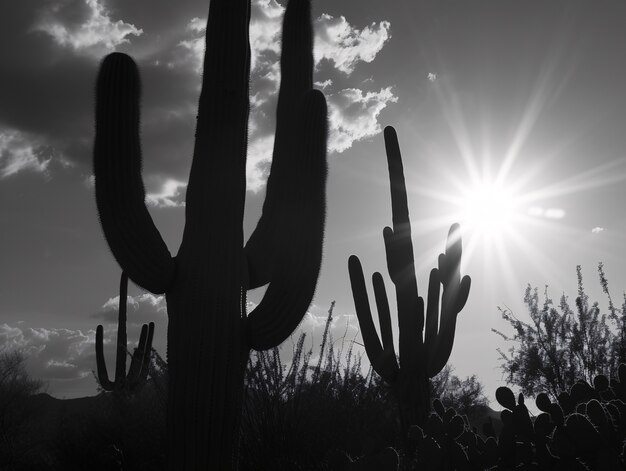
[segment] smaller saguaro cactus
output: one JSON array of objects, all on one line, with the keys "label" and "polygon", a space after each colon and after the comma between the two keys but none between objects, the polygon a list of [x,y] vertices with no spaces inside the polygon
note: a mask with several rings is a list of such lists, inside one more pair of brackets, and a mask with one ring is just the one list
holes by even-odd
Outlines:
[{"label": "smaller saguaro cactus", "polygon": [[127,340],[126,326],[127,314],[127,296],[128,278],[126,273],[122,272],[120,283],[119,310],[117,340],[115,377],[114,382],[109,379],[103,352],[103,325],[98,325],[96,332],[96,352],[98,381],[103,390],[117,392],[130,392],[145,383],[149,368],[154,330],[154,322],[142,326],[139,342],[133,353],[130,368],[126,374]]},{"label": "smaller saguaro cactus", "polygon": [[[382,275],[377,272],[373,274],[372,279],[379,319],[382,343],[375,329],[367,293],[363,272],[359,258],[353,254],[349,260],[349,272],[354,301],[367,355],[374,369],[392,388],[398,400],[402,428],[405,433],[411,425],[423,425],[430,409],[429,379],[442,370],[450,355],[454,339],[457,315],[465,305],[469,292],[471,280],[467,275],[461,279],[460,270],[462,247],[458,224],[452,225],[448,237],[445,254],[439,254],[439,268],[431,269],[427,299],[426,320],[424,316],[425,302],[419,295],[416,281],[410,223],[402,161],[397,136],[393,127],[387,127],[384,133],[391,189],[393,229],[386,226],[383,232],[389,274],[396,288],[399,334],[399,364],[394,347],[389,305]],[[441,316],[438,310],[441,303]]]}]

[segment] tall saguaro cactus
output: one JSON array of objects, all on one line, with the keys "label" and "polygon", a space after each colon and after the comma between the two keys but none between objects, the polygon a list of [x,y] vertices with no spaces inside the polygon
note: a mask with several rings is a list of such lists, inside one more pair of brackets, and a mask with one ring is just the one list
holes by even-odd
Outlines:
[{"label": "tall saguaro cactus", "polygon": [[[452,225],[448,237],[445,254],[439,254],[439,268],[431,269],[427,297],[426,318],[424,318],[425,301],[419,296],[415,272],[410,223],[402,161],[396,132],[391,126],[384,130],[385,143],[390,177],[393,229],[386,226],[383,232],[389,274],[396,289],[399,335],[399,365],[394,347],[389,305],[382,275],[377,272],[373,274],[372,279],[380,326],[382,345],[374,326],[362,268],[359,258],[353,254],[349,259],[349,273],[355,306],[367,354],[374,369],[393,389],[398,400],[403,431],[413,424],[422,425],[430,409],[429,380],[443,369],[450,355],[454,339],[457,315],[465,305],[469,292],[471,280],[468,276],[460,277],[462,246],[458,224]],[[441,315],[438,313],[441,300]]]},{"label": "tall saguaro cactus", "polygon": [[[312,299],[320,269],[325,210],[327,111],[323,93],[312,89],[313,43],[310,0],[290,0],[285,13],[282,38],[281,77],[273,160],[261,219],[245,248],[243,238],[249,93],[250,50],[248,37],[250,0],[211,0],[208,18],[204,64],[193,157],[186,198],[185,224],[182,242],[177,255],[172,257],[144,205],[145,193],[142,180],[139,134],[139,76],[134,62],[124,54],[115,53],[105,57],[98,77],[94,161],[97,204],[105,237],[118,263],[135,283],[156,294],[165,292],[168,310],[168,352],[169,378],[167,415],[168,467],[173,470],[230,469],[236,466],[244,371],[250,348],[266,349],[279,344],[290,335],[301,320]],[[258,307],[247,316],[245,291],[269,283],[268,289]]]},{"label": "tall saguaro cactus", "polygon": [[129,392],[146,382],[149,367],[154,331],[154,321],[142,326],[139,342],[131,358],[131,364],[127,375],[126,371],[127,341],[126,325],[127,317],[127,293],[128,277],[122,272],[120,283],[118,326],[116,348],[116,360],[115,379],[111,381],[108,375],[103,350],[103,325],[97,325],[95,344],[96,349],[97,369],[98,380],[102,389],[115,392]]}]

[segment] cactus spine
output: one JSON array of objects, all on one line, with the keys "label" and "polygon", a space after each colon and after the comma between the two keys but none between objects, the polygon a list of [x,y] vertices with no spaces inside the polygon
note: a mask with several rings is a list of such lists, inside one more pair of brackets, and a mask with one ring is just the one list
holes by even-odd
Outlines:
[{"label": "cactus spine", "polygon": [[[431,269],[427,299],[426,320],[424,316],[425,304],[423,298],[419,297],[415,272],[410,223],[402,161],[396,131],[391,127],[387,127],[384,133],[391,188],[393,229],[386,226],[383,231],[388,271],[396,290],[399,332],[399,365],[394,348],[389,306],[382,275],[377,272],[373,274],[372,279],[380,326],[382,345],[374,326],[362,268],[359,258],[353,254],[349,259],[349,272],[355,307],[368,357],[375,371],[393,388],[399,404],[402,428],[405,433],[410,425],[423,425],[430,408],[429,379],[437,374],[445,365],[450,355],[454,339],[457,315],[464,306],[468,296],[471,279],[467,276],[460,278],[460,267],[462,244],[457,223],[451,226],[448,237],[445,254],[439,254],[439,268]],[[440,285],[444,285],[441,297],[441,315],[439,315]]]},{"label": "cactus spine", "polygon": [[[243,238],[249,93],[250,49],[248,37],[250,0],[211,0],[207,26],[205,55],[192,166],[187,189],[183,239],[177,255],[172,257],[144,205],[145,191],[142,183],[139,132],[139,78],[136,64],[126,55],[115,52],[104,59],[98,76],[94,160],[97,205],[105,237],[118,263],[135,283],[156,294],[165,293],[168,309],[168,355],[169,377],[167,417],[168,466],[169,470],[236,469],[244,370],[251,349],[267,349],[279,344],[290,335],[304,315],[312,299],[320,269],[325,211],[327,111],[323,93],[312,89],[313,45],[310,0],[290,0],[285,14],[282,39],[281,79],[273,160],[261,219],[245,248]],[[269,283],[261,304],[247,316],[245,291]]]},{"label": "cactus spine", "polygon": [[154,323],[144,324],[141,330],[139,343],[132,356],[130,368],[126,374],[127,341],[126,324],[127,314],[127,289],[128,279],[125,273],[121,273],[118,322],[115,377],[114,381],[110,381],[103,352],[103,326],[98,324],[96,332],[96,355],[98,380],[102,389],[106,391],[121,392],[128,392],[132,391],[146,382],[150,361],[154,331]]}]

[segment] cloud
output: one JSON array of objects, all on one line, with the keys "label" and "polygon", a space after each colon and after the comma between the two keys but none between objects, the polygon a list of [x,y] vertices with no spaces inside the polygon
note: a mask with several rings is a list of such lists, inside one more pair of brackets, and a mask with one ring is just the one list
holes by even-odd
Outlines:
[{"label": "cloud", "polygon": [[50,148],[46,146],[40,145],[35,141],[29,139],[25,133],[13,130],[4,130],[0,129],[0,178],[5,178],[16,174],[25,170],[29,170],[38,173],[46,174],[50,163],[52,159]]},{"label": "cloud", "polygon": [[327,79],[326,81],[320,82],[321,81],[314,82],[314,86],[318,88],[323,90],[332,85],[333,83],[332,79]]},{"label": "cloud", "polygon": [[602,232],[605,231],[605,228],[597,226],[597,227],[592,228],[591,231],[592,233],[597,234]]},{"label": "cloud", "polygon": [[247,168],[246,174],[247,178],[247,189],[256,193],[262,189],[265,184],[270,171],[272,154],[274,139],[274,135],[265,135],[267,136],[258,137],[251,141],[248,147],[248,152],[246,164]]},{"label": "cloud", "polygon": [[275,63],[279,60],[282,19],[285,8],[275,0],[253,0],[252,5],[250,28],[250,40],[251,50],[254,52],[251,58],[251,74],[273,68]]},{"label": "cloud", "polygon": [[[9,130],[18,130],[21,135],[4,139],[0,178],[29,170],[55,177],[51,165],[57,159],[74,164],[81,179],[90,174],[93,139],[93,90],[98,68],[95,60],[114,49],[122,48],[136,59],[142,78],[142,136],[143,174],[147,182],[158,180],[160,185],[148,193],[147,203],[159,207],[182,206],[182,182],[187,180],[195,125],[206,29],[205,7],[153,0],[147,10],[145,2],[124,2],[117,0],[51,0],[42,7],[36,0],[18,1],[5,19],[9,27],[0,30],[0,39],[6,44],[20,44],[19,50],[9,50],[0,67],[3,85],[0,89],[0,125]],[[279,67],[281,26],[285,3],[274,0],[253,0],[250,33],[252,51],[251,106],[249,126],[248,190],[259,191],[265,184],[272,157],[276,104],[280,79]],[[358,98],[369,96],[376,102],[376,93],[361,80],[348,90],[350,73],[375,58],[389,38],[390,24],[382,20],[360,28],[353,27],[346,19],[324,14],[315,21],[316,43],[316,85],[337,102],[351,90],[359,90]],[[356,140],[369,137],[381,128],[376,121],[378,111],[391,101],[379,95],[378,103],[370,103],[360,118],[367,130],[362,133],[344,130],[340,136],[335,132],[331,152],[349,148]],[[342,109],[335,116],[347,116]]]},{"label": "cloud", "polygon": [[559,208],[550,208],[545,211],[544,216],[549,219],[562,219],[565,215],[565,211]]},{"label": "cloud", "polygon": [[[138,296],[127,296],[127,326],[140,326],[149,322],[164,321],[166,324],[167,316],[167,308],[165,296],[159,296],[148,293],[143,293]],[[117,329],[118,316],[119,312],[119,295],[108,299],[102,306],[100,311],[91,317],[101,318],[109,323],[109,327],[113,329]]]},{"label": "cloud", "polygon": [[314,23],[316,37],[314,53],[317,65],[323,60],[327,60],[333,63],[334,67],[345,74],[351,74],[359,62],[371,63],[390,37],[390,22],[382,21],[377,24],[373,23],[360,30],[351,26],[343,15],[337,18],[327,14],[322,14]]},{"label": "cloud", "polygon": [[560,208],[549,208],[545,209],[541,207],[531,207],[528,211],[529,215],[534,217],[550,219],[563,219],[566,214],[564,210]]},{"label": "cloud", "polygon": [[203,58],[205,47],[204,34],[206,30],[207,20],[194,17],[189,22],[186,27],[187,31],[189,31],[192,36],[192,38],[182,40],[177,44],[188,52],[187,58],[191,63],[194,71],[197,73],[202,73]]},{"label": "cloud", "polygon": [[163,182],[159,191],[146,194],[146,201],[149,205],[161,208],[168,207],[184,207],[185,205],[183,189],[187,187],[187,182],[178,181],[174,179],[168,178]]},{"label": "cloud", "polygon": [[378,121],[378,117],[381,112],[388,104],[397,102],[397,97],[391,92],[391,86],[376,92],[369,92],[365,93],[361,90],[353,88],[344,90],[328,96],[330,133],[329,138],[329,151],[340,153],[350,148],[355,141],[359,141],[373,136],[381,132],[381,127]]},{"label": "cloud", "polygon": [[[121,44],[130,42],[128,36],[140,36],[144,31],[122,20],[115,21],[111,19],[110,14],[102,3],[97,0],[87,0],[81,1],[76,0],[69,2],[50,2],[47,9],[43,11],[42,16],[33,29],[44,32],[51,36],[59,46],[69,47],[75,51],[85,51],[99,57],[105,52],[111,51]],[[77,14],[82,21],[72,22],[68,20]]]},{"label": "cloud", "polygon": [[93,190],[95,187],[95,175],[91,174],[92,175],[84,176],[83,181],[83,186],[89,190]]},{"label": "cloud", "polygon": [[95,365],[95,332],[91,330],[86,332],[79,330],[13,327],[3,323],[0,327],[0,351],[20,350],[27,356],[26,364],[27,370],[32,377],[44,380],[67,380],[84,378],[90,374]]}]

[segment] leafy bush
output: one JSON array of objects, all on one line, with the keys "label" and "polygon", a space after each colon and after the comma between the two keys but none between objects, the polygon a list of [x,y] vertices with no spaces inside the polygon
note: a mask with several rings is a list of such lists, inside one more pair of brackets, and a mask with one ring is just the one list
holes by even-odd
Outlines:
[{"label": "leafy bush", "polygon": [[550,298],[546,286],[543,303],[540,302],[537,288],[527,287],[524,300],[529,312],[530,322],[521,321],[508,309],[500,309],[502,316],[515,329],[512,338],[497,330],[491,329],[513,345],[506,354],[500,350],[502,365],[508,383],[518,386],[525,395],[531,396],[543,392],[555,399],[560,391],[569,390],[580,378],[590,384],[598,373],[615,378],[619,364],[626,361],[626,297],[620,309],[616,308],[611,297],[603,267],[600,262],[598,269],[601,286],[608,299],[608,312],[602,312],[597,301],[591,304],[584,288],[581,267],[577,265],[578,293],[575,303],[575,309],[571,308],[566,295],[561,296],[557,307]]}]

